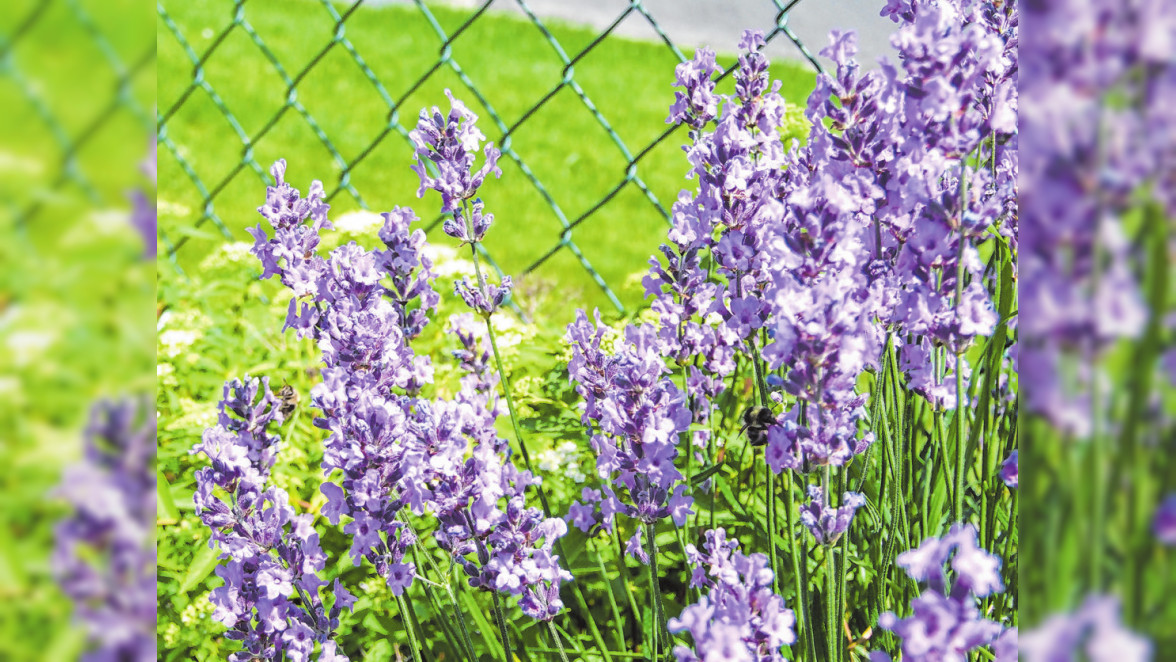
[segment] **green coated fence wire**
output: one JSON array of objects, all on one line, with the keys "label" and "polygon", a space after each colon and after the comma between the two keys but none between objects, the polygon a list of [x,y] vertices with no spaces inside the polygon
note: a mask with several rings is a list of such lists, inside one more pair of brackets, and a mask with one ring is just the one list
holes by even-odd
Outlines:
[{"label": "green coated fence wire", "polygon": [[[84,158],[100,138],[127,137],[126,127],[131,124],[142,137],[134,146],[136,160],[146,156],[147,138],[155,128],[155,119],[148,107],[153,101],[156,50],[155,41],[145,34],[114,39],[80,0],[38,0],[25,9],[15,2],[0,13],[11,12],[10,30],[0,29],[0,81],[5,83],[4,111],[9,118],[31,112],[33,125],[18,126],[19,131],[36,137],[44,133],[47,140],[30,139],[29,144],[8,145],[4,148],[35,154],[38,161],[49,166],[28,175],[33,181],[18,194],[6,195],[2,202],[18,229],[24,229],[44,212],[48,199],[73,197],[92,207],[121,203],[133,180],[133,168],[125,185],[102,186],[95,182],[95,174],[108,163],[96,154],[86,163]],[[85,77],[109,82],[104,93],[95,96],[56,98],[45,89],[59,84],[44,81],[44,70],[68,61],[82,51],[99,56],[84,61],[84,66],[64,73],[75,80]],[[146,103],[133,87],[149,83],[153,98]],[[48,34],[69,45],[45,46]],[[46,55],[61,56],[46,64]],[[76,120],[79,112],[85,115],[81,121]]]},{"label": "green coated fence wire", "polygon": [[[329,202],[344,192],[364,211],[371,208],[352,182],[352,172],[390,135],[397,134],[408,143],[416,109],[410,109],[407,127],[401,114],[407,99],[434,75],[448,69],[486,110],[487,117],[503,135],[498,145],[504,157],[513,161],[549,207],[558,224],[551,247],[534,257],[520,275],[527,275],[565,249],[578,262],[620,314],[627,311],[613,288],[596,270],[574,238],[575,229],[585,223],[627,187],[636,187],[668,225],[671,215],[640,175],[641,160],[680,127],[673,125],[638,150],[629,147],[574,77],[576,64],[612,34],[623,20],[636,16],[647,22],[679,62],[687,59],[640,0],[631,0],[626,8],[584,48],[571,55],[524,0],[513,0],[522,13],[541,33],[563,66],[560,80],[509,126],[495,107],[494,99],[475,84],[453,54],[453,44],[495,4],[495,0],[485,0],[455,30],[448,32],[423,0],[413,1],[441,44],[435,63],[396,99],[347,37],[347,22],[365,1],[357,0],[343,10],[330,0],[318,0],[333,23],[330,37],[298,72],[287,68],[252,26],[246,14],[246,0],[234,0],[231,21],[212,37],[203,52],[198,52],[166,9],[171,0],[157,4],[160,25],[174,38],[192,65],[190,82],[169,106],[158,111],[158,144],[172,155],[199,196],[201,208],[191,228],[198,228],[209,222],[228,240],[233,236],[215,208],[218,196],[245,170],[251,170],[265,186],[273,183],[264,166],[256,160],[253,147],[291,111],[304,120],[340,171],[332,190],[329,184],[325,198]],[[613,187],[579,216],[569,217],[535,171],[513,147],[514,137],[526,131],[528,121],[566,87],[589,111],[627,162]],[[371,142],[349,162],[319,123],[299,99],[298,86],[332,51],[342,50],[352,59],[387,107],[387,123]],[[243,33],[275,70],[285,86],[285,99],[270,119],[251,136],[205,76],[205,66],[234,32]],[[184,136],[173,136],[168,122],[201,90],[222,115],[241,144],[241,156],[231,169],[211,186],[201,178],[184,155]],[[777,9],[773,26],[762,26],[767,42],[780,38],[790,40],[819,73],[821,65],[788,25],[789,13],[800,1],[766,0]],[[187,234],[174,240],[161,227],[159,239],[175,269],[181,269],[176,257],[191,237]],[[484,258],[500,276],[504,273],[492,254],[480,247]],[[426,228],[434,228],[443,218],[436,218]],[[498,5],[507,5],[511,0],[499,0]],[[722,71],[724,79],[733,69]]]}]

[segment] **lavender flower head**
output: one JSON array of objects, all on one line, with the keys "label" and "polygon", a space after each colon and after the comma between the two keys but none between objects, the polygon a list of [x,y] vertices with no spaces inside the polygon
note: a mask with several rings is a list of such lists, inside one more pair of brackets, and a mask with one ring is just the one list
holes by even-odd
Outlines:
[{"label": "lavender flower head", "polygon": [[1014,449],[1002,464],[1000,472],[1000,479],[1010,488],[1015,490],[1018,486],[1018,478],[1019,474],[1018,465],[1018,451]]},{"label": "lavender flower head", "polygon": [[[879,616],[879,626],[896,634],[902,639],[903,660],[909,662],[967,662],[969,651],[994,643],[1006,630],[1001,624],[984,619],[977,606],[978,599],[1005,590],[999,571],[1001,561],[978,546],[976,530],[972,525],[956,524],[941,538],[928,538],[918,548],[899,554],[897,562],[913,580],[926,583],[928,589],[912,601],[912,616],[900,619],[890,611]],[[883,653],[873,653],[871,660],[878,662],[890,659]],[[949,563],[952,574],[951,582],[944,567]]]},{"label": "lavender flower head", "polygon": [[[685,395],[666,375],[668,369],[659,350],[656,333],[650,325],[626,327],[624,341],[615,354],[606,353],[600,346],[606,330],[597,311],[595,326],[580,309],[575,321],[568,326],[567,338],[572,347],[572,357],[568,364],[569,378],[584,399],[582,420],[591,432],[591,445],[597,456],[597,471],[600,478],[608,481],[602,488],[600,501],[603,526],[611,531],[618,512],[647,524],[668,516],[680,527],[691,512],[693,499],[686,494],[687,487],[682,474],[675,466],[680,436],[688,429],[693,416],[685,401]],[[649,561],[641,545],[642,528],[638,529],[629,543],[629,552],[643,562]]]},{"label": "lavender flower head", "polygon": [[1152,646],[1145,638],[1126,629],[1121,622],[1119,599],[1114,597],[1090,595],[1074,613],[1053,615],[1033,630],[1021,633],[1018,644],[1024,662],[1075,662],[1082,659],[1091,662],[1148,662],[1152,657]]},{"label": "lavender flower head", "polygon": [[1169,546],[1176,546],[1176,494],[1170,494],[1161,502],[1154,519],[1153,528],[1156,538],[1162,543]]},{"label": "lavender flower head", "polygon": [[683,87],[684,91],[675,92],[675,100],[665,123],[685,123],[695,129],[700,129],[717,117],[720,98],[714,93],[715,83],[713,76],[716,70],[715,52],[703,46],[696,51],[693,59],[679,64],[676,68],[674,86]]},{"label": "lavender flower head", "polygon": [[725,530],[720,528],[705,532],[704,554],[691,544],[687,546],[687,558],[694,568],[690,585],[709,589],[697,602],[684,608],[680,616],[669,620],[668,627],[671,633],[688,631],[693,639],[693,647],[678,645],[672,650],[678,662],[711,662],[739,660],[750,662],[779,662],[784,660],[781,647],[795,642],[795,614],[785,607],[783,599],[772,592],[773,573],[764,554],[746,555],[740,552],[737,540],[727,540]]},{"label": "lavender flower head", "polygon": [[864,495],[854,492],[846,492],[842,497],[842,505],[838,507],[831,506],[826,500],[821,487],[810,485],[808,489],[810,503],[800,508],[800,519],[813,535],[818,544],[833,544],[848,528],[857,510],[866,503]]},{"label": "lavender flower head", "polygon": [[283,653],[290,662],[307,662],[318,643],[320,662],[344,660],[332,638],[343,609],[349,609],[356,599],[336,580],[330,592],[334,599],[329,609],[319,591],[328,585],[319,577],[328,560],[320,545],[311,514],[295,515],[284,490],[266,485],[280,441],[278,436],[270,433],[269,426],[283,419],[267,380],[247,377],[226,383],[217,426],[208,429],[191,452],[206,455],[212,464],[197,471],[195,501],[198,517],[212,530],[210,545],[219,545],[222,563],[215,571],[225,584],[213,590],[214,618],[230,628],[224,637],[242,642],[243,649],[229,656],[230,662],[275,658]]},{"label": "lavender flower head", "polygon": [[85,626],[92,649],[80,658],[87,662],[114,660],[145,662],[156,659],[155,547],[151,532],[155,519],[155,422],[150,400],[127,400],[119,402],[99,402],[92,408],[85,436],[83,461],[67,469],[62,484],[54,493],[65,498],[75,511],[56,526],[52,568],[61,589],[74,603],[75,619]]},{"label": "lavender flower head", "polygon": [[[435,105],[431,111],[422,108],[416,128],[408,134],[416,148],[416,163],[412,167],[422,181],[417,196],[422,197],[428,188],[441,193],[443,212],[459,214],[465,202],[473,198],[488,174],[502,175],[496,163],[501,153],[490,143],[484,149],[485,161],[480,169],[474,170],[476,154],[486,136],[474,125],[478,117],[472,112],[447,89],[445,93],[451,103],[451,111],[445,116]],[[472,238],[460,236],[456,226],[445,229],[446,233],[465,242]],[[432,162],[439,171],[437,177],[431,177],[426,170],[426,161]]]}]

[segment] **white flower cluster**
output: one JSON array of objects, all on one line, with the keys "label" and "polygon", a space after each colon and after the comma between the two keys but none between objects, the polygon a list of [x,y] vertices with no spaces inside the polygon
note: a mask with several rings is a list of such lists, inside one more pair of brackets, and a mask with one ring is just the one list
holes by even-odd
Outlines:
[{"label": "white flower cluster", "polygon": [[580,448],[574,441],[564,441],[557,446],[543,451],[539,454],[537,465],[539,470],[545,473],[558,473],[568,476],[577,484],[585,482],[587,477],[580,465]]}]

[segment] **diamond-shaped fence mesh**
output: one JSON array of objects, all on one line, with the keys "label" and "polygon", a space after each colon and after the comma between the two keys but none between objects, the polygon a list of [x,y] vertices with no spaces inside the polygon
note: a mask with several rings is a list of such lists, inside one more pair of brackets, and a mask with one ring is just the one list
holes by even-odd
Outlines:
[{"label": "diamond-shaped fence mesh", "polygon": [[[313,155],[314,163],[290,162],[290,178],[322,179],[332,206],[367,210],[412,201],[416,183],[406,164],[412,155],[408,136],[420,108],[443,101],[439,87],[449,87],[482,117],[480,127],[503,152],[504,182],[486,186],[512,189],[508,208],[489,200],[487,206],[500,220],[483,255],[498,272],[524,277],[553,261],[580,271],[618,311],[625,312],[616,269],[601,269],[614,245],[624,244],[640,224],[628,216],[639,197],[643,214],[669,222],[668,203],[649,178],[682,177],[686,166],[679,160],[667,175],[647,163],[680,127],[654,123],[651,135],[629,129],[633,108],[664,120],[671,95],[672,65],[687,58],[640,0],[631,0],[607,27],[590,35],[543,21],[525,0],[487,0],[472,10],[461,11],[416,0],[410,6],[360,0],[347,4],[323,0],[288,0],[276,8],[263,0],[192,4],[169,0],[157,4],[161,55],[160,100],[157,125],[161,170],[172,167],[180,181],[160,178],[161,246],[176,269],[184,270],[184,253],[197,244],[244,238],[239,229],[255,222],[260,188],[269,183],[268,165],[291,151]],[[637,76],[623,57],[635,52],[613,33],[625,21],[643,21],[651,38],[642,46],[668,62],[651,101],[631,98],[600,105],[594,100],[618,93],[599,72],[582,73],[593,53],[613,48],[596,70],[612,67],[612,76]],[[789,40],[815,70],[821,66],[789,26],[789,13],[800,0],[764,0],[775,12],[773,24],[747,27],[762,29],[768,41]],[[626,214],[608,215],[601,211],[625,197]],[[561,162],[550,154],[568,149],[569,142],[578,146]],[[501,24],[503,7],[513,10],[508,29]],[[441,220],[439,212],[425,228],[432,230]],[[564,169],[578,173],[570,182]]]},{"label": "diamond-shaped fence mesh", "polygon": [[5,173],[0,188],[0,202],[17,227],[26,230],[48,213],[128,207],[127,191],[142,184],[139,163],[145,158],[154,126],[155,70],[156,48],[150,27],[151,15],[130,0],[8,0],[0,10],[0,103],[4,119],[0,132],[0,167]]}]

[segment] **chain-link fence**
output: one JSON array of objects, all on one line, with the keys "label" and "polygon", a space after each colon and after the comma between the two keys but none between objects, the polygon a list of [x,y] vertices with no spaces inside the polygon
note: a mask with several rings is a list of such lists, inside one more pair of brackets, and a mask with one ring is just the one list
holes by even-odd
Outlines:
[{"label": "chain-link fence", "polygon": [[11,0],[0,12],[0,91],[4,121],[0,136],[5,184],[0,185],[3,204],[17,226],[26,229],[49,209],[127,207],[126,192],[142,182],[137,164],[145,158],[153,125],[156,51],[148,12],[132,7],[130,2],[86,2],[82,0]]},{"label": "chain-link fence", "polygon": [[[646,157],[679,128],[663,124],[656,135],[638,144],[623,137],[613,121],[626,108],[607,108],[596,103],[578,76],[576,67],[611,38],[622,21],[646,21],[652,37],[679,62],[687,58],[640,0],[631,0],[611,24],[585,43],[569,44],[523,0],[500,0],[531,26],[551,49],[542,59],[557,62],[558,74],[549,88],[520,105],[517,97],[504,102],[516,108],[511,114],[498,109],[505,83],[477,80],[463,63],[488,57],[485,51],[470,53],[471,41],[484,38],[474,30],[500,7],[487,0],[470,12],[439,18],[439,12],[452,10],[415,0],[416,23],[409,24],[411,7],[379,7],[380,12],[395,8],[398,13],[377,15],[360,0],[348,5],[318,0],[317,27],[289,26],[268,19],[267,38],[255,23],[253,3],[240,0],[219,6],[220,24],[198,28],[207,17],[180,20],[178,0],[158,4],[161,49],[179,47],[188,66],[181,84],[171,85],[162,69],[157,133],[162,163],[165,150],[183,176],[191,204],[176,224],[161,224],[160,241],[173,265],[181,269],[181,254],[194,238],[211,239],[203,227],[210,223],[224,238],[235,238],[220,201],[239,185],[258,188],[271,182],[267,170],[272,159],[259,156],[258,144],[275,134],[309,130],[335,173],[332,179],[293,162],[290,170],[324,180],[327,201],[369,209],[369,187],[356,185],[356,171],[395,135],[404,140],[403,159],[412,153],[407,144],[421,102],[411,106],[411,97],[437,78],[455,79],[454,94],[480,106],[482,128],[523,175],[510,185],[532,187],[544,203],[547,218],[511,219],[507,223],[543,224],[544,243],[530,241],[525,255],[515,255],[510,270],[524,277],[555,258],[576,263],[615,308],[624,313],[622,298],[587,253],[580,231],[621,195],[635,190],[647,203],[646,210],[669,222],[668,206],[647,182]],[[623,161],[610,166],[610,181],[592,202],[568,212],[550,178],[550,166],[536,167],[518,146],[519,139],[554,100],[571,93],[602,130],[595,149],[619,151]],[[344,98],[328,109],[313,109],[304,89],[324,63],[342,58],[349,60],[378,97],[384,121],[375,134],[359,142],[349,130],[342,146],[338,121],[323,119],[352,112]],[[420,71],[411,84],[399,79],[394,86],[375,70],[376,60],[388,57],[384,53],[366,58],[351,31],[378,21],[388,41],[397,39],[397,31],[418,30],[425,24],[437,56],[419,60]],[[264,119],[256,106],[261,95],[241,96],[236,106],[222,93],[227,81],[254,74],[239,70],[214,82],[209,66],[219,61],[254,62],[260,53],[271,80],[275,73],[282,86],[273,85]],[[775,6],[774,24],[748,27],[762,29],[767,40],[790,40],[814,69],[821,66],[789,26],[789,13],[800,0],[763,0]],[[175,119],[196,103],[205,115],[219,115],[224,122],[210,131],[182,127]],[[194,162],[212,140],[230,162],[200,169]],[[291,60],[305,59],[293,49],[275,46],[276,39],[295,39],[308,60],[291,67]],[[503,269],[493,244],[483,256],[502,274]],[[493,57],[517,57],[509,45],[497,44]],[[661,101],[663,112],[672,96],[667,70]],[[308,1],[283,3],[284,10],[301,11]],[[617,223],[614,239],[623,244],[625,228]],[[289,126],[291,116],[305,124],[298,130]],[[226,141],[240,147],[236,153],[224,151]],[[246,123],[238,115],[247,111],[255,119]],[[684,174],[686,166],[683,160],[675,176]]]}]

